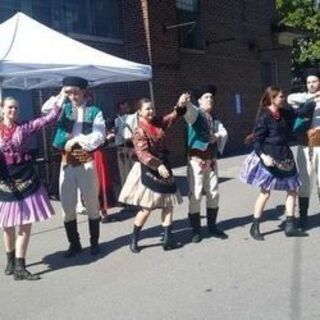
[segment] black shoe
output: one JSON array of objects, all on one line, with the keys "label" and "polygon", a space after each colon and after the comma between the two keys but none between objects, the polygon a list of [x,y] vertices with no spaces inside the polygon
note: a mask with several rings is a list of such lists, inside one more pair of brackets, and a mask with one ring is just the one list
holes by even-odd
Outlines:
[{"label": "black shoe", "polygon": [[182,244],[178,242],[175,241],[172,234],[172,225],[165,227],[164,228],[164,233],[163,246],[163,250],[167,251],[170,250],[177,249],[182,247]]},{"label": "black shoe", "polygon": [[309,236],[308,233],[307,233],[303,231],[298,229],[295,224],[295,218],[293,217],[287,217],[287,218],[285,226],[285,235],[288,237],[305,237]]},{"label": "black shoe", "polygon": [[228,239],[229,236],[224,232],[218,228],[217,227],[217,226],[212,227],[214,228],[208,228],[209,234],[214,237],[224,240],[224,239]]},{"label": "black shoe", "polygon": [[202,237],[200,233],[193,233],[192,236],[191,241],[194,243],[198,243],[202,241]]},{"label": "black shoe", "polygon": [[217,227],[216,224],[217,216],[219,208],[207,208],[206,217],[207,215],[207,221],[208,231],[211,236],[221,239],[223,239],[223,240],[228,238],[228,235]]},{"label": "black shoe", "polygon": [[90,248],[90,252],[92,255],[96,255],[100,253],[100,248],[98,242],[100,234],[100,218],[96,219],[89,219],[89,227],[90,239],[90,243],[91,247]]},{"label": "black shoe", "polygon": [[32,281],[41,279],[39,275],[36,275],[32,274],[26,269],[25,264],[25,259],[23,258],[16,258],[15,261],[14,276],[14,280],[28,280]]},{"label": "black shoe", "polygon": [[201,242],[202,238],[201,233],[201,224],[200,213],[194,213],[190,214],[189,212],[188,216],[190,224],[192,228],[192,236],[191,240],[193,243],[197,243]]},{"label": "black shoe", "polygon": [[15,257],[15,250],[11,251],[13,252],[7,252],[7,264],[4,273],[8,276],[13,274],[14,273]]},{"label": "black shoe", "polygon": [[136,254],[140,252],[141,250],[139,246],[138,245],[139,238],[141,229],[142,229],[142,226],[138,226],[134,225],[133,231],[129,245],[129,248],[132,253]]},{"label": "black shoe", "polygon": [[264,238],[260,231],[260,219],[258,218],[254,218],[250,230],[250,234],[252,238],[258,241],[263,241],[264,239]]},{"label": "black shoe", "polygon": [[70,258],[75,256],[79,253],[82,252],[82,247],[79,241],[78,243],[74,243],[70,244],[69,248],[63,253],[63,257],[66,258]]}]

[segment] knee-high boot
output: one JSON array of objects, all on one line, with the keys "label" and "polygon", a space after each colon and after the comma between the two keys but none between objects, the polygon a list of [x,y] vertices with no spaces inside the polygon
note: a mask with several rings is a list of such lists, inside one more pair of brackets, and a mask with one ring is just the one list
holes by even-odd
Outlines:
[{"label": "knee-high boot", "polygon": [[142,226],[138,226],[134,225],[133,231],[129,245],[129,250],[130,248],[131,252],[136,254],[140,252],[140,247],[138,245],[139,238],[141,229],[142,229]]},{"label": "knee-high boot", "polygon": [[201,222],[200,213],[194,213],[190,214],[189,212],[188,216],[190,224],[192,228],[192,237],[191,241],[194,243],[197,243],[201,241],[202,240],[201,231]]},{"label": "knee-high boot", "polygon": [[308,214],[309,202],[309,198],[307,197],[299,197],[298,201],[299,205],[299,213],[298,228],[302,229],[303,230],[307,229],[308,223]]},{"label": "knee-high boot", "polygon": [[77,223],[76,219],[71,221],[67,222],[64,223],[66,233],[69,243],[69,248],[65,251],[63,255],[65,258],[69,258],[74,256],[83,250],[80,241],[79,234],[77,230]]},{"label": "knee-high boot", "polygon": [[164,228],[164,232],[163,249],[166,251],[179,248],[182,247],[181,243],[175,241],[172,234],[172,225],[167,226],[163,227]]},{"label": "knee-high boot", "polygon": [[264,239],[264,238],[260,231],[260,218],[253,218],[253,222],[250,229],[250,234],[252,238],[258,241],[263,241]]},{"label": "knee-high boot", "polygon": [[25,262],[25,258],[17,258],[15,259],[14,274],[14,280],[39,280],[40,278],[40,276],[32,274],[26,269]]},{"label": "knee-high boot", "polygon": [[14,271],[15,259],[15,250],[14,250],[10,252],[6,252],[7,258],[7,264],[4,272],[6,276],[7,275],[12,275]]},{"label": "knee-high boot", "polygon": [[207,214],[206,212],[207,218],[207,224],[208,230],[211,236],[221,239],[227,239],[228,237],[228,235],[217,227],[216,224],[217,216],[219,208],[207,208]]},{"label": "knee-high boot", "polygon": [[295,224],[295,217],[288,216],[286,221],[285,228],[285,235],[288,237],[305,237],[309,235],[305,232],[301,230],[297,229],[296,225]]},{"label": "knee-high boot", "polygon": [[100,251],[99,245],[100,227],[100,218],[96,219],[89,219],[89,224],[90,242],[90,253],[93,255],[97,255]]}]

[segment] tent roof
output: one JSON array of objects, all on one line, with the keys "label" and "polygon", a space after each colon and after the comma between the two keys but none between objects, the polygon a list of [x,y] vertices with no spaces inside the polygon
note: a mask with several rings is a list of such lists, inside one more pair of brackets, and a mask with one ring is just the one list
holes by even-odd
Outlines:
[{"label": "tent roof", "polygon": [[140,64],[116,57],[93,48],[51,29],[20,12],[0,25],[0,77],[3,88],[8,88],[29,89],[61,86],[61,80],[66,76],[80,76],[88,79],[90,86],[94,86],[105,83],[123,82],[132,81],[144,81],[152,79],[152,71],[149,65]]}]

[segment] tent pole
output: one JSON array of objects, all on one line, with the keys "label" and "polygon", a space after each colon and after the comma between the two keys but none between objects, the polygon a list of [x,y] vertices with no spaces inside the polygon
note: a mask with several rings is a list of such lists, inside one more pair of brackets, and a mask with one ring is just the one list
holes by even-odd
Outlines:
[{"label": "tent pole", "polygon": [[[47,140],[47,136],[45,127],[43,127],[41,133],[42,131],[42,138],[44,154],[45,170],[45,176],[46,188],[49,188],[49,178],[50,174],[49,167],[49,161]],[[43,96],[43,92],[40,88],[38,91],[39,96],[39,100],[40,108],[41,108],[44,102]]]},{"label": "tent pole", "polygon": [[0,106],[2,103],[2,99],[3,89],[2,91],[3,87],[3,80],[4,79],[0,78]]},{"label": "tent pole", "polygon": [[154,94],[153,83],[150,79],[150,81],[148,81],[149,87],[150,98],[153,104],[154,105],[155,105]]}]

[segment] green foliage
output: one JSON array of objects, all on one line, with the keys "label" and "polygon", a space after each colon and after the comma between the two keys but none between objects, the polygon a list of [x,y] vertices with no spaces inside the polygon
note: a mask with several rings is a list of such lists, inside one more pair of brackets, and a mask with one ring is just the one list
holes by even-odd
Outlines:
[{"label": "green foliage", "polygon": [[293,48],[293,70],[298,71],[310,66],[319,65],[320,61],[320,0],[276,0],[278,16],[278,20],[280,23],[290,27],[296,28],[307,34],[302,38],[295,41]]}]

